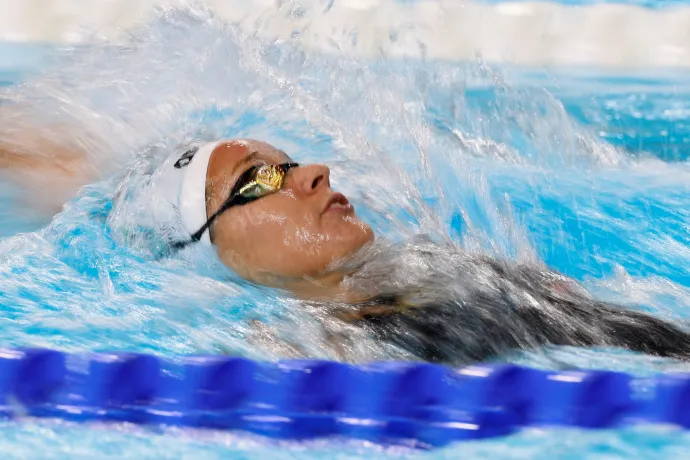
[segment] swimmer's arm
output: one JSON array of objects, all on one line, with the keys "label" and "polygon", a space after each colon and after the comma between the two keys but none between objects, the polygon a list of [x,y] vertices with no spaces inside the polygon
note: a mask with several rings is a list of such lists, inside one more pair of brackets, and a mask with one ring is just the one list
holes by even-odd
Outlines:
[{"label": "swimmer's arm", "polygon": [[12,146],[0,144],[0,168],[7,169],[15,167],[25,168],[29,167],[38,167],[39,163],[36,158],[21,154],[16,148],[12,148]]},{"label": "swimmer's arm", "polygon": [[78,126],[61,122],[42,121],[31,117],[21,107],[9,106],[0,106],[0,168],[28,170],[36,169],[45,170],[52,170],[69,175],[81,174],[86,168],[88,160],[84,147],[85,143],[93,141],[88,132]]},{"label": "swimmer's arm", "polygon": [[67,175],[74,175],[85,169],[86,163],[85,153],[74,147],[63,146],[48,140],[37,142],[35,138],[21,146],[16,143],[0,139],[0,168],[7,169],[28,169],[55,170]]},{"label": "swimmer's arm", "polygon": [[82,187],[98,177],[97,170],[90,164],[84,151],[74,142],[62,142],[60,137],[49,135],[53,131],[39,132],[14,129],[8,132],[0,127],[0,172],[4,172],[2,180],[9,180],[23,190],[22,196],[30,206],[53,214]]}]

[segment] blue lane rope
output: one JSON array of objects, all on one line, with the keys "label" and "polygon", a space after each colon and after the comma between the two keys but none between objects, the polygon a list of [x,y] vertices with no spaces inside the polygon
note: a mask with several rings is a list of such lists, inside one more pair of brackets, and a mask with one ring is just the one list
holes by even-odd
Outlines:
[{"label": "blue lane rope", "polygon": [[25,416],[50,417],[76,421],[123,421],[149,425],[187,426],[246,431],[281,439],[304,439],[333,436],[360,439],[382,444],[401,443],[435,447],[462,440],[508,435],[525,426],[570,426],[593,429],[612,428],[641,423],[667,423],[690,429],[690,374],[668,374],[648,379],[642,391],[629,374],[605,371],[546,371],[511,365],[480,365],[457,369],[425,363],[387,362],[356,366],[327,361],[289,361],[266,363],[226,356],[191,356],[167,361],[146,354],[122,353],[69,354],[44,349],[0,350],[0,413],[7,418]]}]

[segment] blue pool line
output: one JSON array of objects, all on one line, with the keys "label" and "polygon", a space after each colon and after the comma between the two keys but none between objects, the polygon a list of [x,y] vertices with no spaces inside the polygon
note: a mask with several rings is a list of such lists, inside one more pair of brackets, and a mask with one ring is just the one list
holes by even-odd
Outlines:
[{"label": "blue pool line", "polygon": [[9,418],[21,416],[50,417],[76,421],[121,421],[147,425],[187,426],[246,431],[275,438],[300,440],[319,437],[338,436],[388,444],[403,443],[437,447],[459,440],[495,437],[510,434],[525,426],[571,426],[594,429],[644,423],[668,423],[690,428],[690,374],[667,374],[646,380],[647,388],[628,374],[606,371],[546,371],[511,365],[482,365],[456,369],[432,364],[408,362],[385,362],[356,366],[335,362],[310,360],[267,363],[226,356],[192,356],[166,361],[150,355],[129,353],[68,354],[45,349],[0,350],[0,413]]}]

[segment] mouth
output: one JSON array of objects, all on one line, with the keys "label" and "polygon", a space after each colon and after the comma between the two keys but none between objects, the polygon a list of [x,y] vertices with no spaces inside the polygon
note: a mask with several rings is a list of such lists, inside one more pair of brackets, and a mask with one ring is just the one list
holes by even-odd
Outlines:
[{"label": "mouth", "polygon": [[323,210],[322,214],[333,212],[344,213],[348,213],[353,210],[353,206],[349,202],[347,198],[341,193],[334,193],[330,198],[326,204]]}]

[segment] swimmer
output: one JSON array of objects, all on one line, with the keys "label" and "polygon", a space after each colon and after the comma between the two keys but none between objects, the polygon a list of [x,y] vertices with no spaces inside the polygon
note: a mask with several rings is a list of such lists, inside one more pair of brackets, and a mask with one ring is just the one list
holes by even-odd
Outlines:
[{"label": "swimmer", "polygon": [[398,347],[421,360],[456,365],[485,360],[518,349],[532,349],[549,345],[593,347],[618,347],[657,356],[690,360],[690,335],[680,327],[649,314],[594,299],[576,281],[541,266],[521,265],[470,255],[456,246],[435,243],[422,237],[411,242],[397,244],[376,238],[371,228],[360,219],[347,197],[331,189],[329,167],[317,164],[301,164],[282,151],[266,143],[253,140],[230,140],[196,145],[175,153],[154,174],[157,180],[155,194],[169,204],[183,231],[169,234],[169,253],[188,250],[196,245],[212,248],[225,265],[249,282],[283,290],[304,301],[328,309],[330,317]]},{"label": "swimmer", "polygon": [[594,299],[572,279],[541,267],[513,265],[486,257],[471,256],[456,247],[439,245],[423,239],[405,244],[376,242],[373,230],[359,218],[347,197],[331,189],[328,166],[313,164],[300,164],[282,151],[266,143],[252,140],[236,140],[205,144],[174,154],[158,172],[164,185],[158,192],[170,198],[187,233],[183,238],[174,237],[170,244],[174,251],[198,244],[214,247],[221,261],[245,280],[287,291],[299,298],[330,309],[338,319],[364,329],[380,340],[390,342],[425,360],[453,364],[484,360],[514,349],[527,349],[545,345],[600,346],[621,347],[658,356],[690,359],[690,335],[674,325],[650,315]]}]

